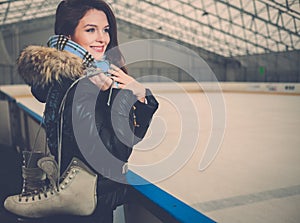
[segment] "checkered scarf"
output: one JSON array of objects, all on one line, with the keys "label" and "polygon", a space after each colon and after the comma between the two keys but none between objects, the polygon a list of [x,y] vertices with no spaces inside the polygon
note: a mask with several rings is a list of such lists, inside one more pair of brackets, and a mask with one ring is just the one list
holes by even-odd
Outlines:
[{"label": "checkered scarf", "polygon": [[100,68],[103,72],[107,72],[109,68],[110,64],[108,60],[106,60],[104,55],[103,60],[97,61],[96,61],[92,55],[85,49],[81,46],[75,42],[63,35],[55,35],[50,37],[47,43],[48,47],[55,48],[59,50],[64,50],[74,54],[78,56],[83,59],[83,64],[87,67],[95,67]]}]

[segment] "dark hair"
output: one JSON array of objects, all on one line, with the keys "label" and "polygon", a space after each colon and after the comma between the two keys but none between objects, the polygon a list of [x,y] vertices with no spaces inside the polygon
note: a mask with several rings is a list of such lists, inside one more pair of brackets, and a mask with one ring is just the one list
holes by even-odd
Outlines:
[{"label": "dark hair", "polygon": [[122,68],[125,72],[128,70],[124,67],[125,61],[123,56],[120,50],[118,45],[117,28],[116,19],[113,12],[110,7],[107,3],[101,0],[64,0],[59,3],[56,11],[55,28],[55,35],[64,35],[66,36],[73,35],[77,26],[79,22],[89,10],[94,9],[101,11],[103,11],[106,15],[110,28],[109,27],[110,42],[107,47],[106,52],[107,59],[116,65]]}]

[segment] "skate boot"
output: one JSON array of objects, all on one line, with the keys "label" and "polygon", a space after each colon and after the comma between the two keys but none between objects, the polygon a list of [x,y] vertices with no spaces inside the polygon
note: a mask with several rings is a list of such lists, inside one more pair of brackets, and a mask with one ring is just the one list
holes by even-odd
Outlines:
[{"label": "skate boot", "polygon": [[40,168],[39,168],[37,164],[39,159],[43,158],[45,154],[41,152],[37,152],[23,151],[23,164],[22,169],[23,185],[21,194],[24,195],[39,194],[40,190],[44,190],[46,187],[46,175],[44,171]]},{"label": "skate boot", "polygon": [[32,218],[37,218],[62,214],[79,215],[83,216],[92,214],[96,207],[97,201],[96,191],[97,179],[97,175],[91,170],[81,161],[77,158],[73,158],[69,166],[60,179],[59,184],[57,188],[52,186],[43,191],[41,191],[37,194],[31,194],[28,196],[24,196],[16,195],[8,197],[5,201],[4,205],[7,210],[17,215]]}]

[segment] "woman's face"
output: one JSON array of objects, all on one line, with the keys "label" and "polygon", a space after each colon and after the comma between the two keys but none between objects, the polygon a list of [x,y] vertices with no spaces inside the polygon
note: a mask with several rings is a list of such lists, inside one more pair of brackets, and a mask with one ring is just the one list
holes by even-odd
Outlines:
[{"label": "woman's face", "polygon": [[87,50],[96,60],[100,60],[104,54],[108,45],[110,41],[109,30],[109,24],[106,16],[104,12],[94,9],[90,9],[92,10],[87,11],[83,18],[79,22],[76,28],[73,36],[71,36],[71,40],[77,43]]}]

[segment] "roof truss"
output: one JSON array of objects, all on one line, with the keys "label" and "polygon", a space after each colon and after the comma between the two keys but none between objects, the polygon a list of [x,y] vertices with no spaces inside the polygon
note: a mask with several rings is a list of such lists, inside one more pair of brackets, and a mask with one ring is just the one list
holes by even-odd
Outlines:
[{"label": "roof truss", "polygon": [[[254,0],[250,1],[238,0],[110,0],[109,2],[116,13],[117,18],[167,36],[207,50],[223,56],[231,57],[232,56],[276,52],[300,49],[300,0]],[[60,0],[5,0],[0,2],[0,27],[15,23],[49,16],[54,14],[57,6]]]}]

